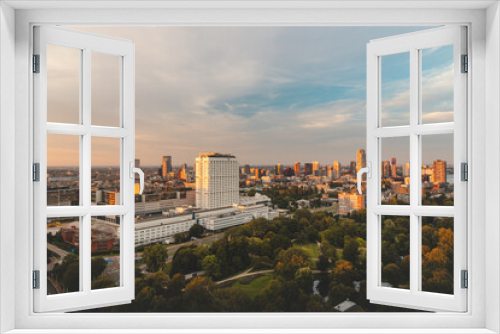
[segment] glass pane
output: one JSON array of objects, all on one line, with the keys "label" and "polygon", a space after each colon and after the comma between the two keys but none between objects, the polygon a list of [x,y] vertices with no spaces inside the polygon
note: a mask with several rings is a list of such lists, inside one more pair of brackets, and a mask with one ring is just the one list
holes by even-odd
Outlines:
[{"label": "glass pane", "polygon": [[422,217],[422,291],[450,294],[453,294],[453,286],[454,278],[453,274],[454,246],[454,218],[428,217]]},{"label": "glass pane", "polygon": [[79,206],[79,136],[72,135],[48,134],[47,137],[47,206]]},{"label": "glass pane", "polygon": [[120,71],[120,56],[109,55],[95,52],[92,52],[91,59],[91,90],[92,98],[91,107],[92,111],[91,113],[92,125],[120,127],[120,82],[121,78]]},{"label": "glass pane", "polygon": [[50,122],[79,124],[80,120],[80,58],[81,50],[71,48],[52,45],[47,45],[47,121]]},{"label": "glass pane", "polygon": [[93,205],[117,205],[121,204],[120,195],[120,143],[121,139],[117,138],[91,137],[91,154],[92,166],[91,171],[92,189],[91,200]]},{"label": "glass pane", "polygon": [[102,216],[92,217],[91,226],[91,236],[92,240],[91,245],[91,286],[93,290],[120,286],[120,226],[121,216],[110,215],[112,216]]},{"label": "glass pane", "polygon": [[80,273],[79,244],[79,233],[80,217],[66,217],[62,218],[47,218],[47,294],[49,295],[80,291]]},{"label": "glass pane", "polygon": [[421,91],[422,103],[422,123],[453,122],[454,118],[454,70],[453,45],[444,46],[421,50],[421,60],[422,72],[421,76],[422,87]]},{"label": "glass pane", "polygon": [[382,277],[381,286],[398,288],[409,289],[410,261],[409,253],[410,247],[410,218],[407,216],[381,216],[382,224],[382,251],[381,255],[382,261]]},{"label": "glass pane", "polygon": [[390,138],[381,138],[381,155],[382,159],[381,166],[381,204],[386,205],[408,205],[410,202],[410,180],[409,176],[405,176],[405,173],[409,174],[409,149],[410,151],[409,137],[394,137]]},{"label": "glass pane", "polygon": [[422,180],[422,205],[430,205],[453,206],[454,200],[454,186],[453,141],[454,137],[453,134],[442,134],[438,135],[432,135],[422,136],[422,166],[421,170]]},{"label": "glass pane", "polygon": [[382,127],[409,125],[410,103],[410,56],[408,51],[403,53],[383,56],[381,56],[381,117]]}]

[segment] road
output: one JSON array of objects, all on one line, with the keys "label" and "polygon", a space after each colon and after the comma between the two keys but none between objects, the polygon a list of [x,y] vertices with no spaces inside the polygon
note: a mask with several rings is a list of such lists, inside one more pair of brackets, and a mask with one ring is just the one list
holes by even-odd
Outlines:
[{"label": "road", "polygon": [[51,251],[58,255],[62,258],[66,257],[66,256],[70,253],[52,244],[48,243],[47,244],[47,248]]},{"label": "road", "polygon": [[[198,245],[205,244],[222,239],[224,237],[224,233],[220,233],[214,235],[192,241],[187,242],[180,244],[173,245],[168,247],[168,251],[169,259],[179,248],[193,245]],[[142,256],[143,252],[136,252],[135,255],[138,256]]]},{"label": "road", "polygon": [[222,239],[224,237],[224,233],[220,233],[214,235],[188,242],[176,245],[174,245],[168,248],[168,254],[171,255],[175,254],[175,253],[179,248],[188,246],[193,245],[198,245],[205,244]]},{"label": "road", "polygon": [[271,273],[274,271],[273,269],[257,271],[256,272],[252,272],[250,271],[254,268],[251,268],[247,270],[246,271],[235,276],[230,277],[226,279],[216,282],[216,284],[222,284],[222,283],[234,280],[239,279],[243,277],[251,276],[255,275]]}]

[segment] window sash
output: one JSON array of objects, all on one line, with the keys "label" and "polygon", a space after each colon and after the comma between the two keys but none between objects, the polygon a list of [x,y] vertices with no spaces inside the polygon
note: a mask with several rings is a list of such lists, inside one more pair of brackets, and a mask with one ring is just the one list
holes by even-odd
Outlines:
[{"label": "window sash", "polygon": [[[454,311],[465,312],[467,308],[467,289],[461,289],[460,271],[467,268],[467,184],[460,180],[460,163],[467,162],[467,125],[466,121],[467,95],[467,76],[461,73],[461,54],[467,54],[465,39],[466,27],[451,26],[386,38],[369,42],[367,49],[367,162],[371,163],[371,178],[367,178],[367,298],[372,302],[386,305],[436,311]],[[421,110],[420,92],[421,86],[420,49],[454,44],[454,123],[420,124]],[[454,217],[454,295],[448,295],[421,291],[421,216]],[[421,136],[432,134],[447,134],[454,133],[454,207],[440,207],[417,205],[420,201],[421,181],[420,173],[421,161]],[[409,126],[382,127],[381,118],[381,56],[403,52],[410,52],[410,122]],[[410,222],[410,290],[381,287],[382,215],[409,215]],[[380,204],[381,192],[381,138],[405,136],[410,138],[410,205],[394,206]]]},{"label": "window sash", "polygon": [[[40,73],[34,74],[34,161],[40,163],[40,181],[34,183],[34,270],[40,271],[40,289],[34,289],[34,312],[71,311],[130,302],[135,296],[134,274],[134,179],[129,177],[129,162],[135,160],[134,151],[134,45],[128,41],[65,29],[41,26],[34,28],[34,54],[40,54]],[[47,48],[48,44],[72,48],[80,50],[80,124],[47,123]],[[47,296],[47,237],[46,222],[49,217],[80,217],[79,270],[80,291]],[[80,137],[79,158],[79,171],[80,206],[47,207],[47,179],[43,176],[47,175],[47,134],[66,134]],[[120,220],[120,286],[114,288],[91,290],[91,217],[97,215],[119,215],[124,218]],[[91,125],[91,51],[120,56],[120,87],[120,127],[115,128]],[[91,136],[120,138],[120,181],[121,205],[91,206]]]}]

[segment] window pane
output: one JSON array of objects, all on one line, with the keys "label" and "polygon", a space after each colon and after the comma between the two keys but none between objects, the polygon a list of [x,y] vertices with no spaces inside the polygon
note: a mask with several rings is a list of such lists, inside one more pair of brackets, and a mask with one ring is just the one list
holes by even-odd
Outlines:
[{"label": "window pane", "polygon": [[104,216],[92,217],[91,226],[91,233],[92,237],[91,246],[91,279],[92,277],[91,286],[93,290],[120,286],[120,228],[121,216],[109,215],[111,216]]},{"label": "window pane", "polygon": [[47,206],[79,206],[79,136],[55,134],[47,134]]},{"label": "window pane", "polygon": [[120,195],[120,143],[121,139],[116,138],[92,137],[91,152],[92,167],[91,171],[92,189],[91,200],[93,205],[117,205],[121,204]]},{"label": "window pane", "polygon": [[453,134],[441,134],[439,135],[432,135],[422,136],[422,167],[421,171],[422,179],[422,205],[430,205],[453,206],[454,200],[454,189],[453,138]]},{"label": "window pane", "polygon": [[410,190],[409,167],[409,137],[395,137],[391,138],[381,138],[381,155],[382,159],[381,166],[381,204],[386,205],[408,205],[410,202]]},{"label": "window pane", "polygon": [[454,249],[454,218],[430,217],[422,217],[422,291],[450,294],[453,294],[453,284],[454,280],[453,271]]},{"label": "window pane", "polygon": [[409,125],[410,103],[410,61],[409,51],[404,53],[382,56],[381,57],[381,118],[382,126],[394,126]]},{"label": "window pane", "polygon": [[66,217],[62,218],[47,218],[47,294],[49,295],[80,291],[80,267],[79,250],[79,233],[80,217]]},{"label": "window pane", "polygon": [[381,216],[382,222],[382,271],[382,280],[381,285],[387,287],[392,287],[396,288],[409,289],[410,259],[409,255],[410,245],[410,218],[407,216]]},{"label": "window pane", "polygon": [[120,127],[120,82],[121,78],[120,71],[120,56],[109,55],[95,52],[92,52],[91,59],[92,68],[91,73],[91,87],[92,100],[91,105],[92,111],[91,113],[92,125]]},{"label": "window pane", "polygon": [[422,123],[453,122],[454,118],[453,104],[454,100],[454,70],[453,45],[439,47],[421,50],[421,60],[422,72],[421,76],[422,88]]},{"label": "window pane", "polygon": [[80,58],[81,50],[53,45],[47,45],[47,121],[50,122],[79,124],[80,120]]}]

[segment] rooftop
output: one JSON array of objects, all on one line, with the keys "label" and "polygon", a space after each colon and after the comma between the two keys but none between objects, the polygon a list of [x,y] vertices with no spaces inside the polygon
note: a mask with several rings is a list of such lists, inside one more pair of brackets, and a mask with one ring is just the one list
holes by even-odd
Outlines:
[{"label": "rooftop", "polygon": [[235,156],[231,154],[223,153],[211,152],[207,152],[209,153],[199,153],[199,157],[222,157],[235,158]]}]

